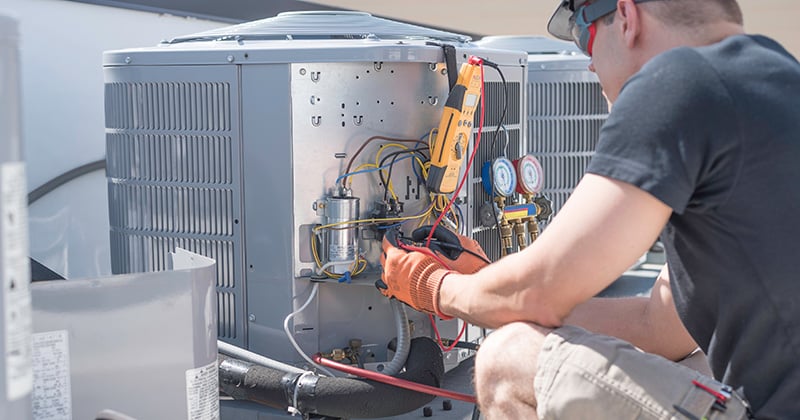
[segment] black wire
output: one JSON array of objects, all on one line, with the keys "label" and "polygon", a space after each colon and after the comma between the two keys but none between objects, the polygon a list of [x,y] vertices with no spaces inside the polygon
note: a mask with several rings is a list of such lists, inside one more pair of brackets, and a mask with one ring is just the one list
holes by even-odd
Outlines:
[{"label": "black wire", "polygon": [[[425,148],[421,148],[419,149],[403,150],[390,153],[383,157],[378,166],[382,168],[387,160],[392,159],[386,179],[385,180],[382,171],[378,171],[381,181],[384,186],[384,196],[383,200],[387,201],[388,197],[389,185],[393,168],[398,156],[405,154],[418,154],[423,160],[428,159],[425,155],[419,151],[427,149]],[[416,164],[412,161],[412,165]]]},{"label": "black wire", "polygon": [[416,149],[402,150],[390,153],[384,156],[382,160],[379,162],[379,166],[382,167],[388,159],[396,155],[409,154],[418,154],[422,160],[429,160],[429,157],[425,156],[425,155],[422,151],[430,149],[426,146],[421,148]]},{"label": "black wire", "polygon": [[55,177],[33,190],[28,195],[28,205],[32,204],[47,194],[67,183],[77,178],[92,172],[106,168],[106,159],[103,159],[91,162],[70,170]]},{"label": "black wire", "polygon": [[[501,69],[497,64],[484,59],[484,64],[496,70],[500,76],[503,86],[503,110],[493,137],[492,143],[490,149],[490,153],[495,153],[495,149],[501,128],[504,127],[505,120],[507,115],[508,101],[507,82]],[[503,247],[503,243],[502,234],[498,217],[494,202],[495,196],[492,170],[489,170],[491,187],[490,202],[491,206],[499,243],[501,250]],[[496,156],[500,154],[495,154]]]},{"label": "black wire", "polygon": [[[389,166],[389,168],[386,180],[384,184],[384,195],[383,200],[385,203],[388,199],[389,184],[391,180],[391,177],[394,166],[395,163],[399,154],[395,154],[392,158],[392,162]],[[384,165],[379,165],[382,166]]]},{"label": "black wire", "polygon": [[[471,255],[479,259],[488,264],[490,264],[493,262],[488,259],[475,252],[465,248],[463,246],[440,241],[434,242],[439,246],[443,248],[447,248],[457,250]],[[401,236],[397,237],[410,243],[413,243],[413,239],[409,237]]]},{"label": "black wire", "polygon": [[464,341],[460,341],[456,342],[454,340],[443,338],[441,343],[446,346],[450,346],[454,344],[454,347],[477,351],[481,346],[478,344]]},{"label": "black wire", "polygon": [[462,251],[467,253],[479,259],[488,264],[491,264],[492,262],[486,258],[475,252],[465,248],[460,245],[451,244],[446,242],[436,242],[440,247],[453,249]]},{"label": "black wire", "polygon": [[463,249],[463,252],[465,252],[478,258],[484,262],[488,264],[492,264],[492,261],[472,251],[467,249]]},{"label": "black wire", "polygon": [[490,151],[494,153],[495,148],[501,129],[504,125],[507,116],[508,104],[508,89],[507,82],[501,69],[497,64],[487,60],[484,60],[484,64],[492,68],[497,71],[501,79],[503,87],[503,110],[501,116],[494,134],[492,142]]}]

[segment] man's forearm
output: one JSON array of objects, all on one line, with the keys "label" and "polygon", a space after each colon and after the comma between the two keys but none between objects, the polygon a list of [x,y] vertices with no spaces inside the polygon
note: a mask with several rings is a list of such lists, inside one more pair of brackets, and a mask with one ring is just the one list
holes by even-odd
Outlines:
[{"label": "man's forearm", "polygon": [[[439,299],[440,310],[445,314],[463,319],[473,324],[489,328],[498,328],[506,324],[519,321],[535,323],[542,326],[551,328],[560,326],[569,312],[556,298],[547,298],[559,295],[545,288],[548,282],[528,280],[533,270],[515,270],[508,267],[523,267],[526,259],[522,252],[508,256],[498,263],[493,264],[472,275],[451,274],[445,278],[440,288]],[[538,279],[546,276],[537,276]]]},{"label": "man's forearm", "polygon": [[[483,272],[484,276],[465,276],[454,274],[446,277],[440,292],[440,303],[442,312],[480,326],[496,328],[514,321],[530,322],[547,327],[557,327],[563,324],[577,325],[590,331],[620,338],[647,352],[657,354],[672,360],[682,359],[697,347],[680,320],[675,309],[665,270],[655,284],[650,297],[594,298],[576,305],[570,313],[561,317],[557,310],[542,308],[548,304],[545,298],[536,303],[521,296],[512,282],[493,283],[491,273]],[[505,284],[506,288],[497,286]]]}]

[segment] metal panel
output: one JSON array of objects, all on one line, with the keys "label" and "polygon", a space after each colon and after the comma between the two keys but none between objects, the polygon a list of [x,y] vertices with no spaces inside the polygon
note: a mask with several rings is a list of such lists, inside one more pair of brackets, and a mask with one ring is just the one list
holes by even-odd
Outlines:
[{"label": "metal panel", "polygon": [[242,321],[247,324],[247,348],[281,361],[300,361],[299,357],[290,346],[282,327],[283,318],[293,310],[293,275],[292,271],[293,241],[293,192],[291,128],[290,68],[288,64],[241,66],[242,134],[242,166],[245,243],[242,251],[244,255],[247,311]]},{"label": "metal panel", "polygon": [[25,166],[23,161],[20,131],[20,111],[18,53],[16,20],[0,15],[0,217],[0,316],[0,419],[31,419],[31,396],[32,380],[30,347],[26,344],[30,341],[30,273],[28,263],[28,235]]},{"label": "metal panel", "polygon": [[[292,65],[292,127],[294,195],[293,204],[295,223],[299,225],[319,223],[321,219],[313,207],[314,203],[328,194],[354,153],[373,135],[417,141],[427,135],[431,128],[437,125],[448,90],[448,82],[440,67],[431,67],[426,63],[366,63],[308,63]],[[362,198],[361,218],[370,219],[374,201],[383,199],[385,189],[374,174],[351,176],[353,196]],[[394,189],[404,195],[408,182],[415,179],[410,163],[404,163],[394,166],[392,174]],[[428,195],[409,194],[400,198],[405,204],[405,216],[421,213],[426,208]],[[351,169],[362,163],[374,163],[372,159],[388,141],[373,142],[365,147]],[[314,263],[301,263],[297,251],[295,275],[309,275]],[[373,262],[379,260],[377,246],[366,259]],[[395,146],[382,155],[400,149]],[[308,179],[305,174],[316,174],[314,178]],[[295,244],[301,243],[301,238],[295,237]],[[413,143],[404,145],[413,148]]]},{"label": "metal panel", "polygon": [[[187,371],[202,367],[214,366],[217,354],[215,323],[214,260],[179,250],[174,271],[123,275],[105,278],[41,282],[33,284],[34,333],[62,332],[59,344],[69,357],[64,359],[42,357],[53,371],[63,369],[67,374],[71,391],[69,395],[48,399],[49,404],[71,399],[72,419],[93,419],[102,409],[112,409],[138,419],[189,419],[187,400]],[[54,392],[65,389],[59,384],[49,384]],[[217,389],[212,382],[210,391],[215,394]]]},{"label": "metal panel", "polygon": [[167,266],[169,252],[179,245],[217,260],[217,284],[219,295],[219,336],[241,345],[245,341],[244,325],[240,321],[244,308],[244,285],[236,279],[241,277],[241,257],[236,251],[241,245],[241,199],[239,169],[238,71],[234,65],[221,67],[175,68],[140,68],[130,67],[106,69],[106,120],[107,166],[113,273],[120,273],[162,270]]}]

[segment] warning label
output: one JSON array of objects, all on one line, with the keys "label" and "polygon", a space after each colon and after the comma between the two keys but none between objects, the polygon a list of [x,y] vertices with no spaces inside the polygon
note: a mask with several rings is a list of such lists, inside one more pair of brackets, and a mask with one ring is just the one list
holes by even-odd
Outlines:
[{"label": "warning label", "polygon": [[68,341],[68,332],[64,330],[53,331],[33,334],[33,355],[32,359],[34,372],[33,409],[33,417],[38,420],[72,420],[69,346]]},{"label": "warning label", "polygon": [[186,371],[187,400],[188,412],[187,418],[191,420],[219,420],[219,398],[218,391],[219,387],[217,362],[216,360],[208,365]]}]

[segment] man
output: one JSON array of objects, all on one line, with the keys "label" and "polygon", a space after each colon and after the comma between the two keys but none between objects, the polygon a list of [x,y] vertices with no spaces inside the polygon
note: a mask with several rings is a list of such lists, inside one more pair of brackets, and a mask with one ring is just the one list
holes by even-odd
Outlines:
[{"label": "man", "polygon": [[[800,207],[800,64],[778,44],[765,37],[744,35],[741,12],[735,0],[564,0],[547,27],[555,37],[573,39],[592,59],[591,70],[596,72],[612,107],[588,171],[558,215],[533,246],[468,275],[467,254],[445,260],[451,272],[425,253],[402,250],[385,241],[381,291],[424,311],[495,329],[476,356],[475,381],[480,408],[489,419],[567,418],[574,419],[747,419],[746,397],[756,418],[800,418],[800,277],[793,263],[799,260]],[[668,266],[657,279],[650,298],[592,299],[648,249],[660,234],[666,249]],[[700,347],[708,356],[714,378],[674,363]]]}]

